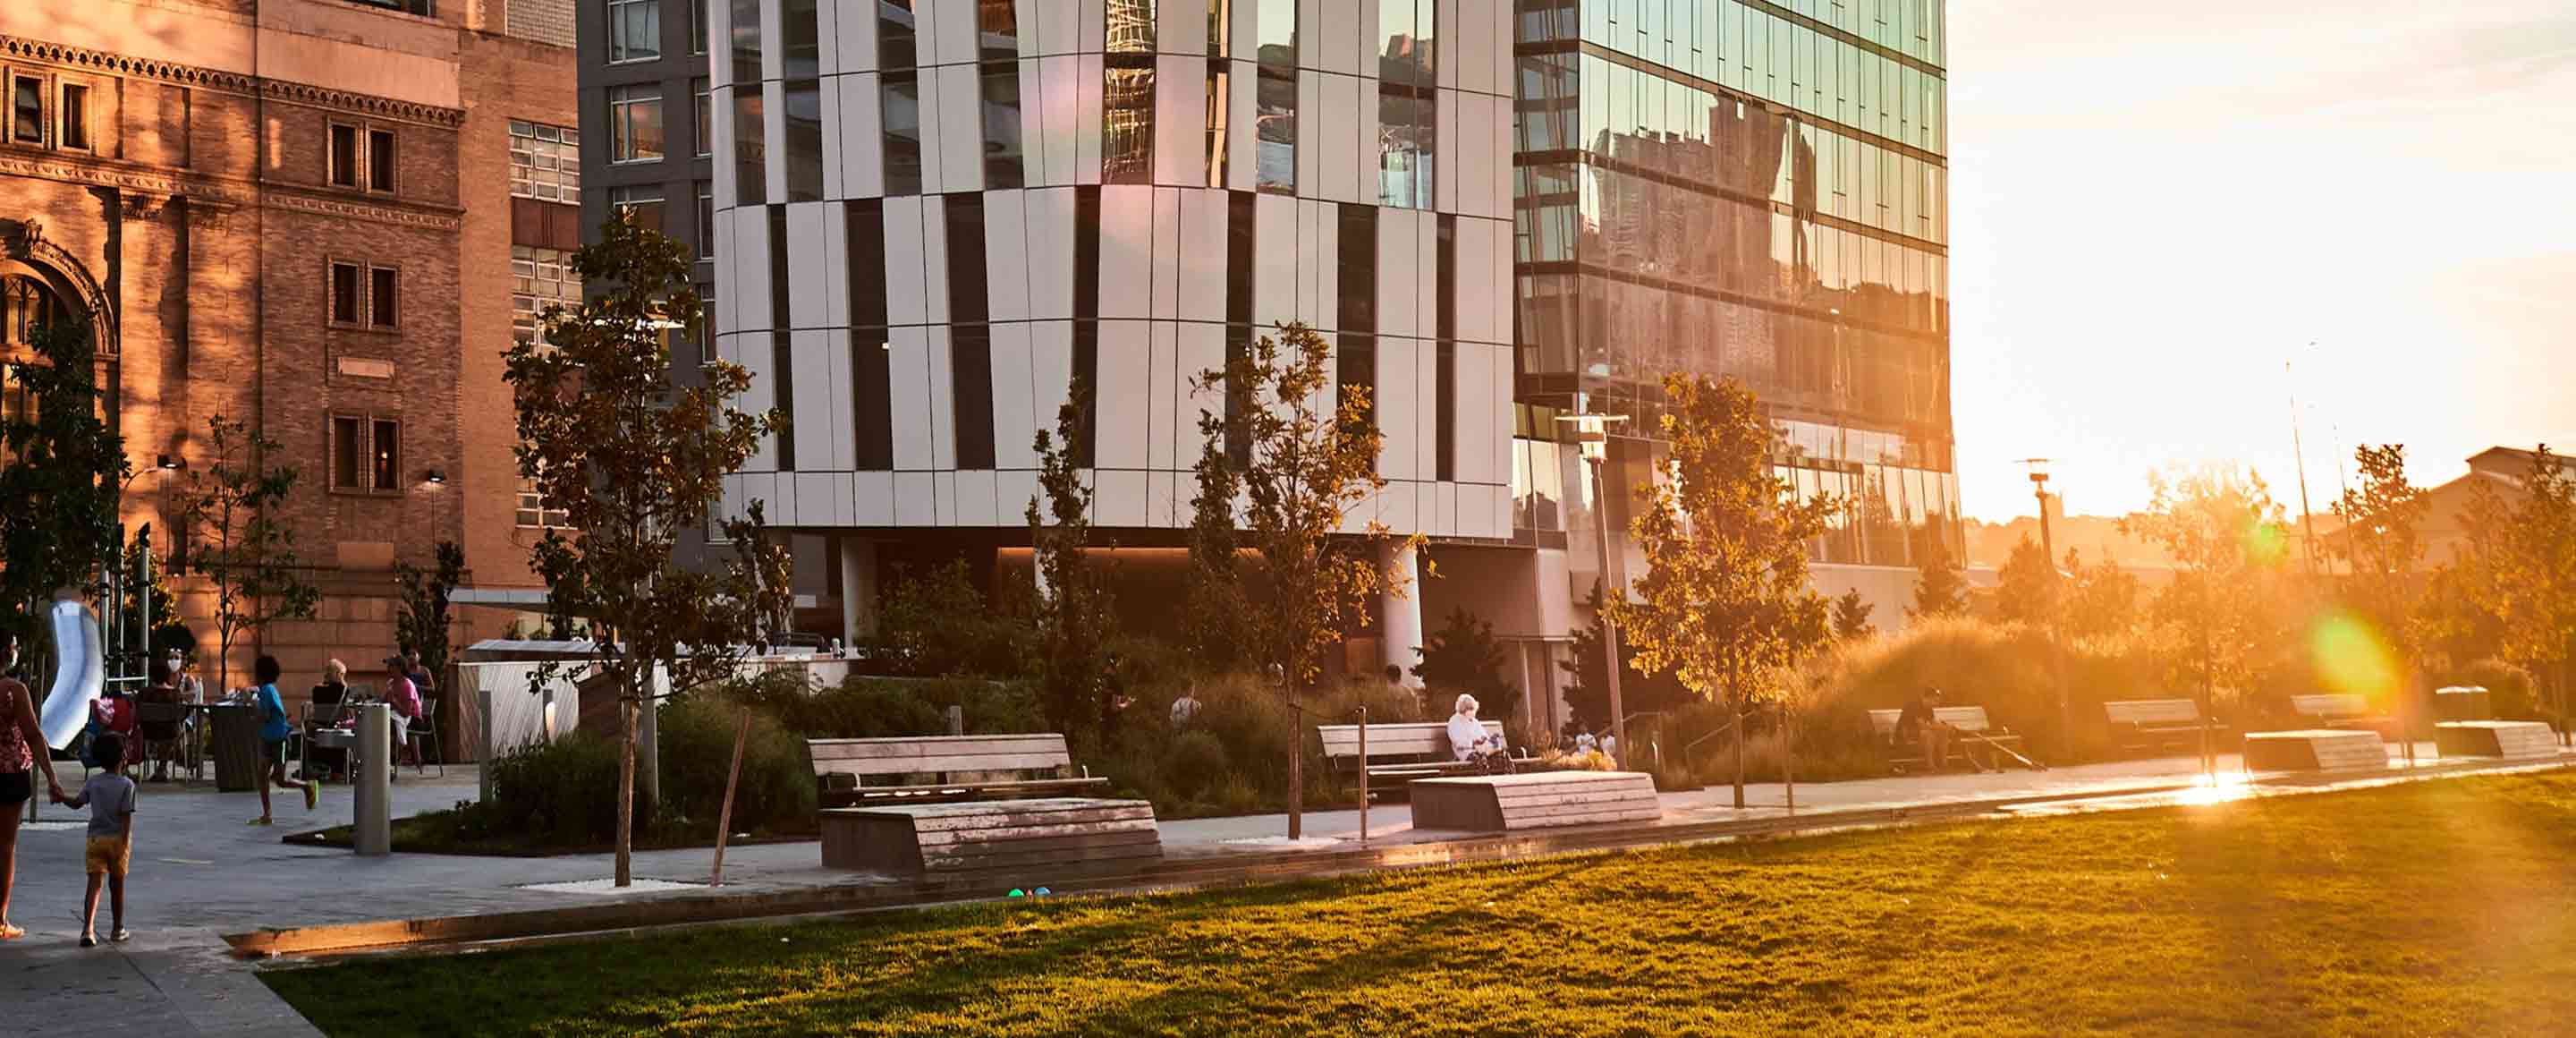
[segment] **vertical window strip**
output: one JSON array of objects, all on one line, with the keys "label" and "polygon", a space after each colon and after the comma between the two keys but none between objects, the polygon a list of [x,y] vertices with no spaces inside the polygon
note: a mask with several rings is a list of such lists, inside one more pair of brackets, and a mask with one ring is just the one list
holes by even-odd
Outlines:
[{"label": "vertical window strip", "polygon": [[1458,276],[1456,260],[1457,217],[1445,213],[1436,219],[1435,284],[1435,334],[1436,338],[1435,403],[1435,480],[1455,481],[1456,400],[1456,283]]},{"label": "vertical window strip", "polygon": [[978,193],[945,194],[944,219],[946,236],[947,276],[950,308],[949,319],[952,324],[981,324],[989,319],[989,295],[986,270],[983,196]]},{"label": "vertical window strip", "polygon": [[774,391],[773,407],[781,419],[780,428],[773,435],[777,450],[777,472],[792,472],[797,470],[795,428],[793,355],[791,333],[780,329],[771,334],[771,362]]},{"label": "vertical window strip", "polygon": [[956,326],[952,329],[950,365],[952,385],[954,447],[956,467],[961,470],[989,470],[995,468],[995,440],[993,417],[991,340],[989,326]]}]

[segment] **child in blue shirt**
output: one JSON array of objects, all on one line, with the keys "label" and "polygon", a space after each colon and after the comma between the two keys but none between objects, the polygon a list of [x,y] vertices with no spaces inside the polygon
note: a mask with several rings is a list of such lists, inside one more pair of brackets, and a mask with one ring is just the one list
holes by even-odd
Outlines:
[{"label": "child in blue shirt", "polygon": [[264,766],[268,773],[259,784],[262,815],[248,824],[255,826],[272,825],[270,785],[302,790],[308,812],[318,805],[320,786],[316,781],[299,781],[289,777],[286,763],[288,739],[294,731],[276,684],[282,674],[282,667],[273,656],[263,655],[255,660],[254,675],[259,683],[254,694],[255,702],[261,713]]}]

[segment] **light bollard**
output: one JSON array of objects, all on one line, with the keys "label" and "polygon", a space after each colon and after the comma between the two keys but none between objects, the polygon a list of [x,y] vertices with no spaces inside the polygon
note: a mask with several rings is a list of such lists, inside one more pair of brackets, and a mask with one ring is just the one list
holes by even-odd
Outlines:
[{"label": "light bollard", "polygon": [[390,854],[390,798],[392,777],[390,707],[382,702],[362,706],[358,713],[357,750],[359,765],[354,801],[354,847],[357,854],[363,856],[382,856]]}]

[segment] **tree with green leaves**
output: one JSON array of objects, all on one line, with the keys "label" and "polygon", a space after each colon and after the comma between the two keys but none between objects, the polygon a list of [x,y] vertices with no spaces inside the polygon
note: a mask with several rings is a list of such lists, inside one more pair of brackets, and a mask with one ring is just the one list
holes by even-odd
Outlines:
[{"label": "tree with green leaves", "polygon": [[2570,459],[2536,446],[2529,469],[2511,495],[2488,483],[2477,483],[2465,511],[2466,552],[2444,567],[2435,585],[2458,605],[2441,633],[2449,640],[2458,640],[2461,627],[2477,627],[2492,640],[2500,658],[2537,676],[2550,691],[2555,712],[2562,720],[2570,715],[2569,661],[2576,656],[2576,481],[2569,474]]},{"label": "tree with green leaves", "polygon": [[451,595],[464,581],[465,559],[461,548],[452,541],[439,541],[434,548],[432,568],[426,570],[406,560],[396,565],[395,580],[402,593],[402,610],[396,614],[396,634],[399,648],[419,654],[420,662],[443,686],[451,652]]},{"label": "tree with green leaves", "polygon": [[2078,550],[2070,548],[2065,556],[2064,569],[2069,576],[2065,602],[2061,614],[2061,623],[2068,635],[2079,638],[2105,637],[2134,630],[2139,622],[2139,600],[2143,589],[2138,577],[2108,558],[2089,566],[2082,564]]},{"label": "tree with green leaves", "polygon": [[2058,617],[2060,580],[2044,550],[2038,543],[2025,536],[2014,546],[1999,573],[1999,582],[1994,601],[1996,619],[2004,622],[2037,625],[2052,622]]},{"label": "tree with green leaves", "polygon": [[[1586,730],[1600,732],[1612,727],[1605,662],[1606,624],[1601,600],[1602,586],[1597,580],[1589,590],[1582,609],[1593,618],[1587,625],[1574,630],[1569,658],[1558,663],[1569,678],[1562,694],[1575,723]],[[1695,697],[1669,670],[1650,673],[1639,667],[1634,641],[1623,638],[1621,648],[1623,668],[1620,674],[1623,707],[1636,714],[1672,711]]]},{"label": "tree with green leaves", "polygon": [[2363,445],[2355,449],[2360,485],[2345,489],[2331,509],[2344,523],[2327,547],[2345,565],[2339,581],[2341,597],[2377,634],[2396,661],[2400,687],[2386,690],[2412,703],[2424,638],[2420,605],[2423,586],[2419,568],[2424,551],[2419,528],[2430,503],[2425,491],[2409,482],[2405,473],[2405,450],[2403,444]]},{"label": "tree with green leaves", "polygon": [[1936,530],[1925,530],[1913,536],[1919,575],[1915,591],[1915,603],[1907,610],[1909,618],[1924,619],[1967,615],[1969,611],[1969,589],[1964,570],[1943,536]]},{"label": "tree with green leaves", "polygon": [[[1195,391],[1229,402],[1221,410],[1200,412],[1203,449],[1195,466],[1194,531],[1228,524],[1239,533],[1232,538],[1193,537],[1193,604],[1237,611],[1228,623],[1251,647],[1245,658],[1277,676],[1294,706],[1322,675],[1325,653],[1347,630],[1369,622],[1368,602],[1382,591],[1404,592],[1401,576],[1382,567],[1374,556],[1381,545],[1411,552],[1423,541],[1419,534],[1397,538],[1366,509],[1385,484],[1376,467],[1382,444],[1367,386],[1335,386],[1331,350],[1323,337],[1301,323],[1288,323],[1231,355],[1223,368],[1203,372],[1192,381]],[[1289,836],[1302,835],[1303,734],[1291,741]]]},{"label": "tree with green leaves", "polygon": [[10,458],[0,469],[0,499],[10,503],[0,514],[0,598],[31,623],[58,588],[89,585],[121,551],[118,500],[131,471],[122,439],[104,420],[93,336],[86,322],[62,320],[42,325],[30,334],[31,359],[6,363],[7,376],[22,388],[30,406],[0,425],[0,441]]},{"label": "tree with green leaves", "polygon": [[1106,646],[1114,632],[1115,608],[1110,585],[1088,561],[1094,494],[1077,463],[1091,388],[1077,383],[1070,398],[1058,408],[1056,431],[1037,430],[1033,444],[1039,460],[1039,495],[1029,501],[1025,514],[1031,533],[1038,592],[1036,602],[1042,710],[1050,726],[1079,741],[1108,730],[1110,703],[1101,694],[1099,680],[1106,667]]},{"label": "tree with green leaves", "polygon": [[190,469],[180,511],[195,543],[190,567],[207,577],[215,597],[213,615],[216,630],[218,687],[229,688],[229,663],[235,646],[277,620],[311,618],[322,595],[305,577],[296,547],[297,531],[283,513],[300,476],[297,468],[268,463],[281,446],[247,424],[218,415],[209,418],[205,452],[207,463]]},{"label": "tree with green leaves", "polygon": [[1410,670],[1434,693],[1464,693],[1477,697],[1483,718],[1502,721],[1519,714],[1523,697],[1520,688],[1505,675],[1511,658],[1503,643],[1495,637],[1492,624],[1458,608],[1416,649],[1421,661]]},{"label": "tree with green leaves", "polygon": [[[600,240],[572,258],[585,285],[602,289],[571,310],[551,305],[541,317],[547,335],[509,350],[504,377],[514,392],[520,475],[567,517],[565,528],[549,528],[531,551],[557,611],[592,621],[592,654],[583,664],[586,678],[616,695],[620,750],[616,813],[615,882],[631,883],[637,711],[654,697],[657,672],[678,692],[734,676],[746,647],[790,603],[789,556],[768,536],[758,500],[721,524],[733,553],[700,571],[681,566],[673,556],[680,532],[702,526],[723,502],[722,482],[786,427],[778,412],[747,414],[732,406],[751,386],[751,375],[737,363],[710,359],[693,386],[671,379],[671,332],[695,337],[703,318],[701,299],[690,285],[695,259],[684,246],[623,216],[604,224]],[[550,665],[531,678],[533,691],[567,669]]]},{"label": "tree with green leaves", "polygon": [[1833,634],[1837,641],[1849,641],[1866,639],[1876,634],[1876,628],[1869,620],[1875,606],[1865,601],[1856,587],[1833,599],[1831,619]]},{"label": "tree with green leaves", "polygon": [[1729,705],[1735,724],[1735,805],[1744,806],[1744,733],[1752,705],[1780,693],[1779,676],[1827,638],[1827,604],[1810,585],[1807,548],[1841,504],[1824,494],[1801,500],[1770,464],[1777,433],[1752,392],[1731,378],[1715,382],[1696,376],[1672,373],[1662,381],[1666,399],[1659,430],[1671,449],[1666,475],[1639,493],[1644,506],[1632,520],[1630,533],[1645,555],[1649,572],[1634,585],[1635,596],[1612,594],[1607,605],[1623,634],[1636,648],[1640,666],[1651,672],[1670,670],[1697,696]]},{"label": "tree with green leaves", "polygon": [[2271,622],[2279,568],[2287,557],[2288,531],[2283,512],[2258,474],[2232,465],[2207,465],[2149,474],[2150,506],[2119,521],[2120,531],[2159,544],[2177,566],[2174,578],[2155,599],[2155,615],[2179,637],[2175,658],[2188,661],[2183,671],[2194,682],[2205,726],[2202,750],[2204,770],[2215,769],[2209,730],[2217,694],[2223,689],[2240,694],[2251,690],[2255,652],[2282,637]]}]

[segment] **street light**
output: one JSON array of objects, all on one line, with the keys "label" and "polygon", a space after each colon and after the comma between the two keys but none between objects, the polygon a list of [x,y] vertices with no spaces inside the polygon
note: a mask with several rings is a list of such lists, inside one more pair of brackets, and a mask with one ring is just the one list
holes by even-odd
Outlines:
[{"label": "street light", "polygon": [[1601,573],[1606,684],[1612,722],[1612,737],[1620,754],[1630,747],[1625,735],[1625,719],[1621,691],[1622,658],[1616,621],[1607,608],[1610,594],[1626,595],[1625,584],[1612,579],[1611,551],[1606,488],[1602,469],[1606,458],[1610,424],[1627,421],[1626,415],[1583,414],[1557,417],[1557,421],[1571,425],[1591,474]]},{"label": "street light", "polygon": [[[2051,459],[2035,457],[2020,460],[2027,468],[2039,509],[2039,521],[2047,572],[2052,592],[2060,590],[2062,582],[2051,534],[2047,485],[2050,478],[2049,466]],[[2045,626],[2051,645],[2051,662],[2060,715],[2060,740],[2067,745],[2072,745],[2072,712],[2064,676],[2062,651],[2057,642],[2056,617],[2062,613],[2063,605],[2061,601],[2051,612]]]}]

